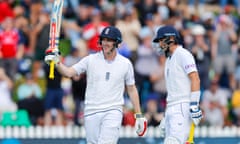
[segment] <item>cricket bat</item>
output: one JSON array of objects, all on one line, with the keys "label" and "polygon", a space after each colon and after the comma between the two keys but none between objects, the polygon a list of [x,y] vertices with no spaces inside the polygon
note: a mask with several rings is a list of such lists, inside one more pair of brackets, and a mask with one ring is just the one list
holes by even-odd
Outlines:
[{"label": "cricket bat", "polygon": [[[54,0],[54,2],[52,8],[51,16],[50,20],[50,24],[49,41],[49,48],[47,49],[51,49],[54,52],[59,52],[59,47],[58,49],[59,44],[61,23],[62,13],[63,6],[64,0]],[[50,64],[50,68],[49,77],[50,79],[54,79],[54,61],[51,61]]]},{"label": "cricket bat", "polygon": [[188,139],[186,143],[184,144],[194,144],[194,138],[195,126],[193,122],[192,121],[191,125]]}]

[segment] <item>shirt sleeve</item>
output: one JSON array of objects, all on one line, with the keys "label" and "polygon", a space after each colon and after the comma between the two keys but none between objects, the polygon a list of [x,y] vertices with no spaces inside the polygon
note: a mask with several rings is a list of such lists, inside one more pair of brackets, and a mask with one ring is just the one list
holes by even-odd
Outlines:
[{"label": "shirt sleeve", "polygon": [[179,55],[180,57],[181,64],[185,72],[188,74],[192,72],[197,71],[197,69],[195,61],[193,55],[189,52],[187,51],[180,54],[182,55]]},{"label": "shirt sleeve", "polygon": [[129,62],[128,64],[128,68],[127,73],[125,77],[125,81],[126,85],[131,85],[135,84],[134,72],[132,64]]},{"label": "shirt sleeve", "polygon": [[90,57],[91,56],[87,56],[85,57],[77,63],[72,66],[72,67],[77,73],[79,75],[82,73],[86,72]]}]

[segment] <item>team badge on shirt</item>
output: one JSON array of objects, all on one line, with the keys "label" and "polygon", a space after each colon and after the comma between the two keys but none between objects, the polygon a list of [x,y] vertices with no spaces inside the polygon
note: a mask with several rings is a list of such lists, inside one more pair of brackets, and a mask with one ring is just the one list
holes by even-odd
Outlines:
[{"label": "team badge on shirt", "polygon": [[110,78],[110,72],[106,72],[105,79],[107,82]]}]

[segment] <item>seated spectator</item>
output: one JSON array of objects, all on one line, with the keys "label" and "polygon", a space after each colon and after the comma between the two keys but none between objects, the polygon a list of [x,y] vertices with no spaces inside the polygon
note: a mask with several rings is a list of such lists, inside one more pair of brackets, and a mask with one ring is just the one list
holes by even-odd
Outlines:
[{"label": "seated spectator", "polygon": [[227,89],[221,88],[219,85],[218,81],[213,80],[212,82],[211,80],[210,88],[205,90],[203,93],[202,104],[201,104],[204,114],[204,119],[203,123],[212,126],[223,126],[226,124],[228,116],[228,107],[227,109],[228,98],[230,95],[230,91]]},{"label": "seated spectator", "polygon": [[155,127],[159,125],[161,120],[163,117],[163,113],[158,112],[158,100],[157,96],[154,95],[154,94],[150,94],[152,95],[149,95],[146,105],[146,109],[145,116],[148,122],[148,126],[153,126]]},{"label": "seated spectator", "polygon": [[12,112],[17,110],[17,107],[15,103],[11,98],[11,91],[13,87],[13,83],[11,79],[7,76],[3,68],[0,67],[0,93],[1,91],[0,99],[1,97],[0,104],[0,114],[2,114],[4,112]]},{"label": "seated spectator", "polygon": [[26,73],[26,81],[21,84],[18,88],[17,90],[18,102],[18,108],[21,109],[26,109],[29,114],[32,125],[41,124],[43,120],[43,113],[44,113],[42,97],[42,92],[40,87],[33,79],[32,74],[28,73],[27,75]]}]

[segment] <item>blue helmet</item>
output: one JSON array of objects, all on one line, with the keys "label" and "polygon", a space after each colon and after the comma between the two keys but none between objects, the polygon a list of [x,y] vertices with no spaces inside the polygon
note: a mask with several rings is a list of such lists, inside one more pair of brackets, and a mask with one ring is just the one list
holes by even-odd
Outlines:
[{"label": "blue helmet", "polygon": [[115,40],[117,44],[121,43],[122,41],[122,36],[120,30],[118,28],[111,26],[107,26],[109,27],[105,27],[101,33],[100,36],[100,42],[103,38],[107,38]]},{"label": "blue helmet", "polygon": [[178,32],[174,27],[170,26],[164,26],[158,29],[156,37],[153,39],[154,44],[155,43],[159,42],[160,39],[168,37],[173,36],[175,37],[175,41],[177,44],[180,40],[180,36]]}]

